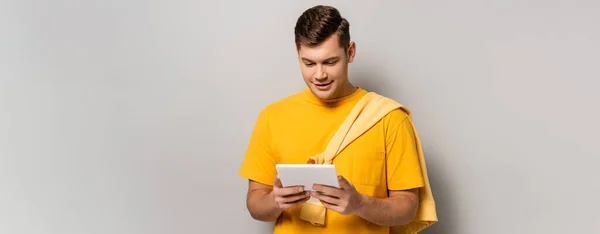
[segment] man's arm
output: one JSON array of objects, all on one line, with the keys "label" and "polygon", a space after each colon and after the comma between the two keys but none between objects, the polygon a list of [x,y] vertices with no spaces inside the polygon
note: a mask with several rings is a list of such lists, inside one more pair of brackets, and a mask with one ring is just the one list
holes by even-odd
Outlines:
[{"label": "man's arm", "polygon": [[278,177],[276,178],[273,186],[268,185],[249,180],[249,184],[247,196],[247,208],[254,219],[267,222],[275,221],[284,210],[303,203],[307,201],[310,197],[307,191],[306,193],[301,186],[283,187]]},{"label": "man's arm", "polygon": [[359,207],[354,212],[354,214],[366,220],[381,226],[398,226],[408,224],[415,218],[417,209],[419,204],[418,189],[410,189],[412,190],[398,191],[390,191],[390,196],[387,198],[375,198],[360,194],[361,200]]},{"label": "man's arm", "polygon": [[342,176],[337,177],[341,188],[335,188],[322,185],[314,185],[313,188],[317,191],[312,193],[312,196],[320,200],[324,206],[341,214],[354,214],[368,221],[381,226],[397,226],[406,224],[413,220],[416,215],[417,208],[419,203],[418,193],[418,189],[395,191],[390,191],[390,196],[387,198],[374,198],[358,193],[354,186]]},{"label": "man's arm", "polygon": [[273,191],[272,186],[267,185],[263,184],[250,180],[249,181],[249,185],[246,202],[247,208],[252,218],[258,220],[267,222],[271,221],[275,221],[281,213],[283,211],[277,207],[272,191]]}]

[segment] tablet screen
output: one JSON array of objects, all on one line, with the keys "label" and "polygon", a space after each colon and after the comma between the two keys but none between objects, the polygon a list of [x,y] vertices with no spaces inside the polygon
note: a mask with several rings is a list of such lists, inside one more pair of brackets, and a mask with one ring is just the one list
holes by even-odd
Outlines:
[{"label": "tablet screen", "polygon": [[293,186],[304,186],[305,191],[313,191],[312,186],[315,184],[320,184],[339,188],[339,184],[337,178],[336,166],[332,164],[277,164],[276,169],[282,184],[284,187]]}]

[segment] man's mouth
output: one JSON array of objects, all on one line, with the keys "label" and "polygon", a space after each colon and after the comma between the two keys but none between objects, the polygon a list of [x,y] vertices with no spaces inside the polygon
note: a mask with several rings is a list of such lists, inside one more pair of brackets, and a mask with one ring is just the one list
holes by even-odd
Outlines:
[{"label": "man's mouth", "polygon": [[331,82],[322,84],[316,84],[315,82],[315,85],[321,87],[325,87],[331,84],[332,83],[333,83],[333,81]]},{"label": "man's mouth", "polygon": [[325,91],[327,90],[332,86],[330,85],[334,82],[332,80],[331,82],[322,84],[315,83],[313,84],[317,87],[316,88],[322,91]]}]

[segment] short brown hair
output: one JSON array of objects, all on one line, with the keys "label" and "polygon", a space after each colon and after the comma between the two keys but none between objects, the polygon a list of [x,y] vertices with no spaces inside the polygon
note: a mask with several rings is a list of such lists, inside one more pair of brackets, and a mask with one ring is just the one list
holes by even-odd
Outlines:
[{"label": "short brown hair", "polygon": [[335,33],[338,35],[340,47],[347,48],[350,42],[349,23],[346,19],[342,17],[336,8],[329,6],[318,5],[304,11],[297,21],[294,29],[295,35],[295,41],[297,49],[299,49],[301,45],[315,46],[326,40],[328,38]]}]

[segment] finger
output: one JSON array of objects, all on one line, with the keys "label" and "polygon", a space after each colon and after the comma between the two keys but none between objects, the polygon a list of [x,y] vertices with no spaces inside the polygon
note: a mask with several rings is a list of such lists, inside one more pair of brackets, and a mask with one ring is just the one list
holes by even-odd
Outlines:
[{"label": "finger", "polygon": [[339,198],[330,196],[317,192],[313,192],[312,191],[311,196],[321,201],[329,204],[333,206],[337,206],[339,204],[340,200]]},{"label": "finger", "polygon": [[285,196],[283,196],[279,194],[281,192],[277,191],[279,192],[275,193],[275,199],[277,203],[282,204],[293,202],[302,199],[306,196],[309,196],[305,194],[307,193],[297,193]]},{"label": "finger", "polygon": [[293,203],[294,206],[297,205],[301,204],[309,200],[310,198],[310,196],[307,196],[307,197],[303,199]]},{"label": "finger", "polygon": [[309,198],[310,196],[308,192],[304,192],[302,193],[298,193],[293,195],[285,196],[281,198],[281,201],[285,203],[294,203],[300,200],[302,200],[308,197]]},{"label": "finger", "polygon": [[280,188],[284,187],[283,186],[278,175],[277,175],[274,182],[274,187]]},{"label": "finger", "polygon": [[323,200],[319,200],[323,206],[324,206],[328,209],[335,211],[339,213],[339,206],[336,205]]},{"label": "finger", "polygon": [[327,194],[323,192],[317,191],[313,191],[314,193],[322,196],[326,196],[331,197],[335,199],[339,199],[342,197],[334,195],[330,194]]},{"label": "finger", "polygon": [[341,193],[340,189],[328,186],[317,184],[316,183],[313,187],[314,190],[327,195],[336,197],[340,197]]},{"label": "finger", "polygon": [[338,182],[340,186],[340,188],[345,189],[350,189],[352,188],[352,184],[344,177],[341,175],[339,175],[338,178]]},{"label": "finger", "polygon": [[294,202],[292,203],[285,203],[282,207],[283,209],[287,209],[304,203],[310,199],[310,196],[309,196],[305,198]]},{"label": "finger", "polygon": [[304,190],[303,186],[292,186],[288,187],[285,187],[280,189],[280,195],[283,196],[293,195],[299,193],[304,192]]}]

